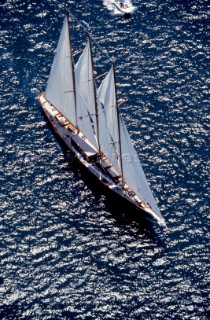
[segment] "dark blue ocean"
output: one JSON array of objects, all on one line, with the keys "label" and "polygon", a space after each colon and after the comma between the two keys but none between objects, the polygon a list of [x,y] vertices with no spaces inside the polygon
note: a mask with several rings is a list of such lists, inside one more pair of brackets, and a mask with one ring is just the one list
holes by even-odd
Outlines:
[{"label": "dark blue ocean", "polygon": [[[152,0],[132,1],[139,9],[128,20],[121,16],[111,15],[101,1],[1,0],[1,54],[0,165],[0,319],[5,320],[83,320],[138,320],[171,319],[208,320],[210,312],[210,227],[209,192],[210,80],[210,7],[207,0]],[[115,60],[118,98],[128,98],[127,102],[121,105],[120,109],[160,209],[166,220],[168,228],[164,230],[155,223],[143,218],[136,222],[128,208],[124,208],[118,199],[109,194],[79,165],[73,161],[71,155],[53,133],[42,111],[37,99],[38,92],[44,92],[64,16],[66,6],[83,25],[72,22],[73,51],[84,49],[87,36],[82,25],[87,27],[95,42],[93,46],[95,70],[97,76],[110,68],[109,57]],[[103,55],[99,48],[108,53]]]}]

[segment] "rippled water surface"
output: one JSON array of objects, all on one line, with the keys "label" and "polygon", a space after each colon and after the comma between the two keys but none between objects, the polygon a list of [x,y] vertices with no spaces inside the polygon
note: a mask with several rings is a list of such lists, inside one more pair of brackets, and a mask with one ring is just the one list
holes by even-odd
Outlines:
[{"label": "rippled water surface", "polygon": [[[53,134],[42,112],[37,100],[37,93],[44,91],[63,19],[65,1],[5,0],[1,2],[1,99],[0,154],[1,158],[0,231],[0,320],[63,319],[208,319],[210,294],[209,223],[209,122],[210,76],[209,72],[210,8],[207,0],[154,0],[132,1],[139,9],[129,20],[119,16],[112,16],[100,1],[68,1],[68,8],[87,27],[97,43],[94,47],[95,73],[100,74],[106,71],[110,65],[106,56],[101,55],[98,46],[109,52],[109,56],[116,59],[116,72],[119,98],[129,98],[121,107],[121,111],[128,126],[131,136],[168,228],[164,230],[149,221],[136,222],[131,219],[129,210],[124,208],[112,196],[107,194],[83,168],[71,161],[71,156]],[[78,26],[74,21],[71,25],[74,51],[83,49],[87,37],[82,27]]]}]

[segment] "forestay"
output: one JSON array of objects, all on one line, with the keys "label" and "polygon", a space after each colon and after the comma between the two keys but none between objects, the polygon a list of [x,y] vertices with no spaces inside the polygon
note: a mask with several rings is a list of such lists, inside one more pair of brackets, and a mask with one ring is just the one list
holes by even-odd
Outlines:
[{"label": "forestay", "polygon": [[56,52],[45,92],[45,98],[72,123],[76,126],[75,101],[75,91],[73,77],[73,66],[71,57],[71,53],[69,33],[68,19],[66,16],[64,21],[56,51]]},{"label": "forestay", "polygon": [[92,59],[91,54],[91,50],[89,40],[86,46],[75,67],[76,91],[76,95],[78,123],[78,127],[81,132],[87,137],[94,146],[98,149],[97,133],[96,112],[96,107],[95,94],[93,72]]}]

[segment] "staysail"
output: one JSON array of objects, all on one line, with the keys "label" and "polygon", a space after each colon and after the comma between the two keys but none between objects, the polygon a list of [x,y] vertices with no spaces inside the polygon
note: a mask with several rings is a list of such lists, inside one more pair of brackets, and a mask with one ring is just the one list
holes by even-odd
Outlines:
[{"label": "staysail", "polygon": [[75,93],[73,73],[73,65],[71,53],[71,45],[70,41],[69,32],[68,17],[66,16],[63,24],[53,63],[45,92],[45,98],[72,123],[76,126],[77,121],[76,117],[75,106]]},{"label": "staysail", "polygon": [[110,70],[102,82],[97,92],[99,101],[101,102],[102,106],[99,105],[99,127],[104,126],[103,121],[105,121],[106,132],[99,132],[100,143],[103,147],[102,149],[104,153],[120,174],[122,173],[120,162],[120,150],[119,131],[117,109],[117,102],[116,95],[114,74],[114,70],[113,65]]},{"label": "staysail", "polygon": [[76,91],[76,96],[77,106],[76,104],[77,112],[77,121],[79,130],[87,137],[94,146],[98,149],[97,132],[96,106],[94,82],[92,61],[90,43],[88,39],[87,44],[76,65],[75,66]]}]

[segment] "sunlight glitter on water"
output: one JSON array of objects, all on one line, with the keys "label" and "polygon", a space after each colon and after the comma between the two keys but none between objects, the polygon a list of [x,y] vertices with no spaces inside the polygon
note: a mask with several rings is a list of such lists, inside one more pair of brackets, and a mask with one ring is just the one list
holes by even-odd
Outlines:
[{"label": "sunlight glitter on water", "polygon": [[[129,219],[130,215],[102,190],[78,165],[71,162],[48,126],[36,99],[39,90],[44,92],[63,17],[62,6],[55,3],[12,1],[4,1],[2,7],[3,35],[1,39],[3,73],[2,78],[4,92],[2,96],[0,148],[2,163],[1,181],[2,185],[1,195],[0,236],[2,247],[0,251],[1,270],[0,291],[0,314],[2,319],[149,319],[207,319],[208,312],[209,282],[208,273],[209,265],[208,252],[209,233],[208,132],[208,103],[210,94],[208,33],[206,29],[206,17],[209,12],[206,1],[189,3],[180,1],[158,2],[144,1],[140,3],[138,11],[129,19],[111,16],[101,3],[91,3],[95,11],[90,11],[90,2],[83,0],[78,3],[70,2],[74,14],[89,25],[91,32],[110,56],[116,58],[116,72],[120,98],[129,98],[121,109],[137,151],[163,214],[167,221],[168,229],[163,232],[157,226],[145,221],[140,225]],[[73,28],[74,50],[84,48],[86,37],[81,28]],[[107,58],[97,54],[97,74],[105,72],[108,67]]]}]

